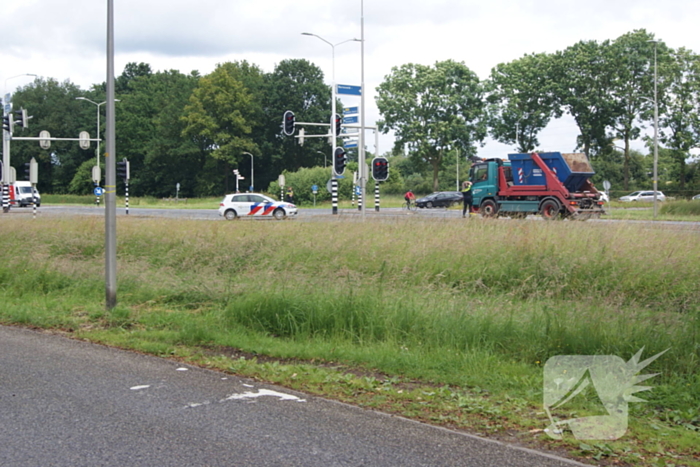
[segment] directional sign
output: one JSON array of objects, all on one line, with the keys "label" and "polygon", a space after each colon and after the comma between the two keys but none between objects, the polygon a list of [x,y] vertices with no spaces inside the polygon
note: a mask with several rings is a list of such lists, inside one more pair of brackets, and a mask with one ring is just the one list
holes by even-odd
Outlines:
[{"label": "directional sign", "polygon": [[358,141],[356,140],[347,140],[343,142],[344,149],[345,148],[354,148],[358,147]]},{"label": "directional sign", "polygon": [[318,185],[314,184],[311,188],[313,193],[316,194],[318,191]]},{"label": "directional sign", "polygon": [[343,110],[343,114],[346,115],[350,115],[357,114],[358,112],[358,107],[356,106],[354,107],[344,107]]},{"label": "directional sign", "polygon": [[362,95],[362,90],[361,86],[347,85],[338,84],[337,87],[337,94],[353,95],[360,96]]},{"label": "directional sign", "polygon": [[353,116],[349,117],[344,117],[343,120],[343,124],[351,124],[358,123],[358,117],[356,116]]},{"label": "directional sign", "polygon": [[102,196],[104,192],[104,190],[103,188],[98,186],[99,187],[95,187],[94,191],[94,195],[97,196]]}]

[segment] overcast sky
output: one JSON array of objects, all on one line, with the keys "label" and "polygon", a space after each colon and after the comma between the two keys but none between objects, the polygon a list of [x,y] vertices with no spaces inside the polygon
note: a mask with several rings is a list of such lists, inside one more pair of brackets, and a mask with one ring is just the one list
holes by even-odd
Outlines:
[{"label": "overcast sky", "polygon": [[[407,63],[431,64],[449,59],[463,62],[482,79],[487,78],[492,67],[528,54],[561,50],[581,40],[610,40],[642,27],[673,48],[684,47],[700,52],[700,40],[697,23],[700,18],[700,2],[685,0],[589,0],[585,2],[569,0],[493,0],[487,1],[455,0],[364,0],[365,71],[367,124],[372,126],[379,116],[374,100],[376,88],[394,67]],[[361,37],[361,0],[289,0],[115,0],[115,68],[118,76],[128,62],[147,62],[154,71],[175,69],[186,74],[196,69],[203,76],[225,61],[246,60],[269,72],[283,59],[305,58],[322,68],[330,85],[332,72],[331,47],[317,38],[300,35],[303,31],[317,34],[333,44]],[[32,78],[18,75],[28,73],[74,83],[84,89],[106,80],[106,18],[107,0],[82,2],[71,0],[11,0],[3,3],[0,77],[6,93],[31,82]],[[361,43],[350,42],[335,46],[335,74],[337,83],[360,85]],[[551,123],[539,138],[543,150],[573,151],[577,132],[569,117]],[[480,152],[481,157],[502,157],[513,148],[490,141]],[[380,152],[388,151],[394,140],[388,136],[380,138]],[[359,105],[359,98],[344,96],[344,105]],[[371,150],[374,138],[369,132],[366,137]]]}]

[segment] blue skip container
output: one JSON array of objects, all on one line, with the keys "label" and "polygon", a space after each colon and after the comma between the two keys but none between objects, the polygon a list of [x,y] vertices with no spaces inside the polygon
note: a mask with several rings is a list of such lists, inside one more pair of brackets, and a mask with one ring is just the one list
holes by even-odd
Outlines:
[{"label": "blue skip container", "polygon": [[[581,153],[570,153],[550,152],[538,154],[548,168],[554,172],[557,177],[570,192],[578,192],[585,181],[593,176],[594,172],[585,154]],[[531,154],[509,154],[508,157],[511,162],[514,185],[546,185],[546,180],[543,171],[534,163]]]}]

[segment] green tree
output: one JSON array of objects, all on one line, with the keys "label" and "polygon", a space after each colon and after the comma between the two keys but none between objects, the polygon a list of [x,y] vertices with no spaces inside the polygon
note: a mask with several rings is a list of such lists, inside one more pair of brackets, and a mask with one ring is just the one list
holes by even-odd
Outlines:
[{"label": "green tree", "polygon": [[[624,141],[624,162],[623,167],[624,179],[623,183],[625,189],[629,189],[630,169],[630,141],[640,138],[640,118],[649,114],[653,107],[653,95],[654,73],[653,69],[655,44],[652,43],[654,36],[644,30],[637,30],[630,33],[625,34],[614,41],[610,47],[612,68],[614,72],[614,78],[612,86],[612,100],[618,110],[611,126],[616,137]],[[666,56],[666,49],[664,43],[657,44],[661,59]]]},{"label": "green tree", "polygon": [[394,68],[377,89],[378,95],[376,100],[382,119],[378,123],[380,131],[387,133],[390,129],[395,131],[395,147],[408,146],[411,155],[429,163],[432,169],[432,186],[435,191],[438,187],[438,176],[446,151],[455,148],[461,149],[466,156],[476,154],[476,145],[483,142],[486,135],[486,125],[484,113],[484,89],[477,76],[463,64],[449,60],[436,63],[434,67],[415,64],[408,64]]},{"label": "green tree", "polygon": [[577,139],[577,146],[590,158],[606,153],[613,137],[607,134],[606,129],[612,126],[620,111],[618,102],[613,98],[612,91],[614,72],[611,60],[611,42],[581,41],[564,50],[555,53],[552,58],[551,77],[556,105],[563,108],[574,118],[580,133]]},{"label": "green tree", "polygon": [[261,124],[262,112],[261,94],[255,91],[262,89],[263,76],[259,69],[245,62],[237,63],[228,62],[220,65],[210,74],[200,79],[185,108],[182,120],[186,123],[181,135],[190,138],[199,149],[208,155],[198,181],[199,194],[214,194],[221,193],[222,189],[229,191],[229,181],[233,167],[237,166],[244,158],[243,152],[259,154],[258,146],[252,138],[253,129]]},{"label": "green tree", "polygon": [[[266,75],[263,99],[264,120],[260,133],[256,134],[256,141],[261,149],[260,164],[256,164],[256,174],[260,173],[261,180],[266,184],[275,179],[284,171],[296,171],[303,167],[323,166],[324,158],[331,162],[331,148],[326,138],[306,138],[303,145],[299,145],[299,139],[282,134],[282,118],[285,111],[290,110],[294,112],[297,122],[326,123],[330,121],[331,98],[331,88],[324,83],[324,76],[320,68],[304,59],[282,60],[275,68],[273,72]],[[306,134],[326,134],[328,127],[314,127],[304,126]],[[302,127],[297,126],[297,136]]]},{"label": "green tree", "polygon": [[551,81],[552,73],[550,69],[552,62],[551,56],[544,54],[531,54],[505,64],[500,64],[493,68],[487,86],[489,91],[488,102],[488,119],[491,137],[504,144],[515,145],[520,152],[530,152],[536,149],[539,144],[537,136],[547,125],[553,117],[559,118],[562,113],[553,95]]},{"label": "green tree", "polygon": [[181,137],[186,124],[182,119],[184,106],[197,84],[199,77],[196,73],[187,76],[172,70],[139,76],[131,81],[129,93],[121,96],[118,105],[116,128],[118,160],[126,157],[130,162],[130,191],[135,195],[170,196],[174,193],[177,182],[181,185],[180,194],[184,197],[194,196],[197,192],[197,177],[204,164],[205,154],[191,139]]},{"label": "green tree", "polygon": [[[59,138],[77,138],[80,131],[85,129],[94,136],[96,120],[95,108],[75,99],[86,94],[78,86],[68,81],[60,83],[54,79],[35,78],[34,82],[19,89],[13,96],[13,109],[26,108],[31,118],[28,129],[16,129],[15,136],[37,136],[40,131],[45,130],[50,132],[51,136]],[[11,165],[17,168],[34,157],[39,165],[38,191],[50,193],[67,193],[71,182],[78,168],[87,160],[94,158],[94,150],[81,150],[76,141],[52,141],[49,150],[41,150],[37,141],[12,141],[11,146]]]},{"label": "green tree", "polygon": [[673,150],[674,158],[678,173],[679,189],[684,190],[687,177],[687,167],[686,160],[689,156],[690,149],[700,146],[700,113],[698,109],[700,102],[700,56],[684,47],[672,54],[672,60],[668,61],[666,67],[661,67],[667,72],[662,75],[667,76],[667,96],[663,99],[665,110],[659,117],[660,139],[663,143]]}]

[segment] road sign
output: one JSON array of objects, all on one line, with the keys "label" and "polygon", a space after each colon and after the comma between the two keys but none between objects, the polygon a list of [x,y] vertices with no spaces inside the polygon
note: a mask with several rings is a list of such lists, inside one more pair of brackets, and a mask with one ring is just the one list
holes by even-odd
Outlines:
[{"label": "road sign", "polygon": [[280,174],[278,178],[278,184],[280,187],[284,187],[285,185],[285,176],[282,174]]},{"label": "road sign", "polygon": [[94,195],[97,196],[102,196],[104,192],[104,190],[103,188],[98,186],[94,188]]},{"label": "road sign", "polygon": [[608,181],[606,179],[603,183],[603,186],[605,191],[609,191],[611,187],[611,183]]},{"label": "road sign", "polygon": [[344,148],[348,149],[350,148],[354,148],[358,147],[358,141],[356,140],[347,140],[343,142],[343,144]]},{"label": "road sign", "polygon": [[362,96],[362,90],[361,86],[350,85],[346,85],[338,84],[337,87],[337,94],[351,95]]},{"label": "road sign", "polygon": [[344,107],[343,110],[343,115],[347,115],[358,114],[358,107],[356,106],[354,107]]},{"label": "road sign", "polygon": [[358,117],[356,116],[353,116],[349,117],[344,117],[343,120],[343,124],[351,124],[358,123]]},{"label": "road sign", "polygon": [[315,194],[318,192],[318,187],[315,183],[314,186],[313,184],[311,188],[314,195]]}]

